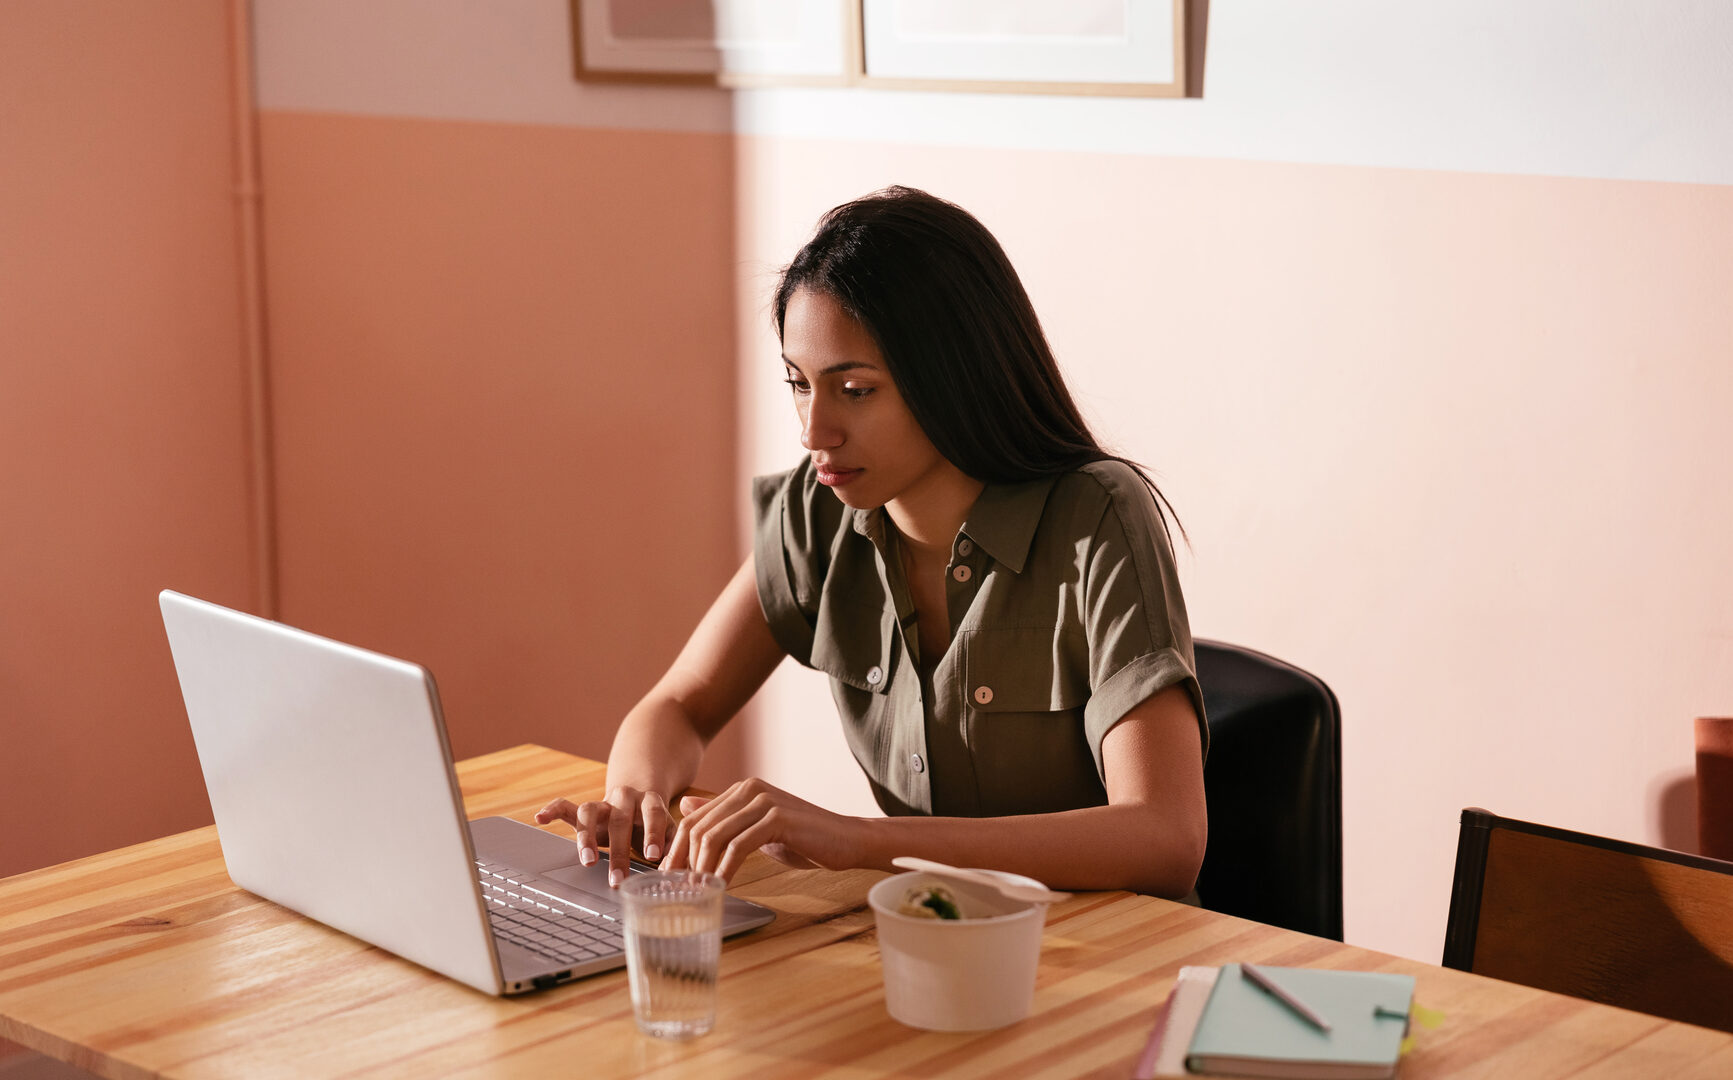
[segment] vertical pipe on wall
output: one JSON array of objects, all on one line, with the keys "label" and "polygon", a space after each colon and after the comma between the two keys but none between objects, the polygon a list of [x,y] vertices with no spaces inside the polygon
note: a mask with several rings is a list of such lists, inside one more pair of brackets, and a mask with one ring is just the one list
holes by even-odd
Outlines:
[{"label": "vertical pipe on wall", "polygon": [[245,370],[249,469],[250,527],[254,550],[255,603],[257,615],[275,619],[278,607],[277,553],[269,373],[267,345],[256,106],[253,79],[253,48],[250,0],[230,0],[235,170],[235,204],[238,230],[242,319],[242,357]]}]

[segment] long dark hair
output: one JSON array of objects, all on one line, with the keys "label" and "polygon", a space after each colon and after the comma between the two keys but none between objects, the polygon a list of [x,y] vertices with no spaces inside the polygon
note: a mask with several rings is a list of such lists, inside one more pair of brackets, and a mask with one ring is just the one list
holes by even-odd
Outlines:
[{"label": "long dark hair", "polygon": [[1165,528],[1173,509],[1141,465],[1104,449],[1088,428],[1063,381],[1051,349],[1018,276],[998,242],[978,220],[957,205],[910,187],[893,186],[834,208],[821,218],[815,234],[783,271],[774,299],[774,323],[780,340],[790,297],[802,287],[831,296],[872,335],[908,408],[939,453],[970,477],[989,483],[1014,483],[1062,474],[1094,461],[1117,460],[1132,468],[1149,487]]}]

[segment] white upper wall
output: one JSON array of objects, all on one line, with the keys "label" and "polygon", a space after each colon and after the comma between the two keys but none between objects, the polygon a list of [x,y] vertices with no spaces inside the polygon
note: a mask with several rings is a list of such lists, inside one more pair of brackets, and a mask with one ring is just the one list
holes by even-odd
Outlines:
[{"label": "white upper wall", "polygon": [[1733,183],[1733,4],[1723,0],[1425,0],[1218,0],[1210,16],[1203,99],[1179,100],[793,89],[729,93],[694,88],[580,84],[573,79],[568,3],[557,0],[254,0],[260,104],[263,108],[453,119],[1048,149],[1721,184]]}]

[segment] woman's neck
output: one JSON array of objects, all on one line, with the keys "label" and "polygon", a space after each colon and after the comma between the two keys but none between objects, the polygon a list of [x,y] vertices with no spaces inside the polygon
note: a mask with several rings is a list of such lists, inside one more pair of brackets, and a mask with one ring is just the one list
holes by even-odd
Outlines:
[{"label": "woman's neck", "polygon": [[936,471],[886,504],[886,511],[913,557],[923,563],[937,557],[948,561],[951,544],[985,485],[947,463],[944,469]]}]

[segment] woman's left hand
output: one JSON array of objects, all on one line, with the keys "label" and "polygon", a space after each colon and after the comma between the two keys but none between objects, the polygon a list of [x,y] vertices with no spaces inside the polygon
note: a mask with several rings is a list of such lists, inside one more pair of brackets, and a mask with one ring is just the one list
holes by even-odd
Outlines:
[{"label": "woman's left hand", "polygon": [[731,878],[751,852],[761,849],[779,861],[797,868],[843,869],[860,864],[862,820],[832,813],[798,798],[754,777],[734,784],[721,794],[708,800],[689,796],[680,801],[682,817],[662,864],[662,869],[692,868]]}]

